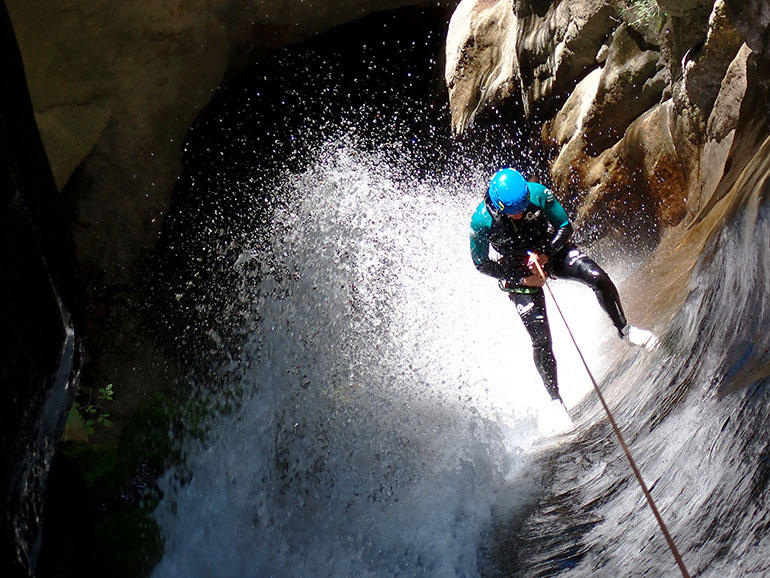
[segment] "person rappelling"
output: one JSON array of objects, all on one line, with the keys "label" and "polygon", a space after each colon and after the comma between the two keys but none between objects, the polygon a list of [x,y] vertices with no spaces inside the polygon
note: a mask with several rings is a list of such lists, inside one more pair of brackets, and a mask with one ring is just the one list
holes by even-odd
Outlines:
[{"label": "person rappelling", "polygon": [[508,294],[532,340],[535,365],[552,400],[563,404],[558,385],[556,360],[553,351],[551,334],[547,316],[543,288],[547,276],[580,281],[592,288],[601,306],[608,315],[623,340],[632,345],[651,347],[655,340],[652,332],[629,325],[624,313],[617,288],[604,270],[570,240],[573,230],[568,215],[551,190],[539,183],[527,181],[516,169],[504,168],[495,173],[490,182],[486,194],[473,213],[470,226],[470,249],[475,268],[482,273],[497,278],[500,288]]}]

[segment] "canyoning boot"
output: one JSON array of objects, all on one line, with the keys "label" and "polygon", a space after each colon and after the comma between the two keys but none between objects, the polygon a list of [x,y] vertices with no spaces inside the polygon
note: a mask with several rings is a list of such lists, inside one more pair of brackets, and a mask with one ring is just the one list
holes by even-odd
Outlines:
[{"label": "canyoning boot", "polygon": [[551,400],[551,404],[554,409],[554,411],[558,413],[560,411],[565,414],[568,420],[572,423],[570,415],[565,403],[561,397]]},{"label": "canyoning boot", "polygon": [[620,330],[620,336],[627,344],[637,346],[643,347],[647,349],[653,349],[657,343],[657,340],[652,332],[628,324]]}]

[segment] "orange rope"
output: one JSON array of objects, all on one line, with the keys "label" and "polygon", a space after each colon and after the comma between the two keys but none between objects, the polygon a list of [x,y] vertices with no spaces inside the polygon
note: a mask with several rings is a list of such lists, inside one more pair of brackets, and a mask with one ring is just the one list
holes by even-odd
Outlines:
[{"label": "orange rope", "polygon": [[691,578],[659,512],[635,462],[631,454],[597,383],[593,376],[561,309],[558,304],[548,283],[542,268],[537,260],[533,259],[539,275],[543,278],[545,285],[562,319],[592,382],[593,386],[608,417],[610,423],[628,460],[635,475],[672,552],[684,578]]}]

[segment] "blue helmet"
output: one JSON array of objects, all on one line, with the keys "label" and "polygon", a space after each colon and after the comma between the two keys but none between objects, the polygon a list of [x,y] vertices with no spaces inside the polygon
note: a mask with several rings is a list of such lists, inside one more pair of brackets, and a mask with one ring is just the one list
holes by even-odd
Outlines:
[{"label": "blue helmet", "polygon": [[522,213],[526,208],[529,203],[529,193],[526,180],[517,170],[506,168],[498,171],[492,178],[490,182],[488,192],[492,205],[498,210],[507,215],[514,215]]}]

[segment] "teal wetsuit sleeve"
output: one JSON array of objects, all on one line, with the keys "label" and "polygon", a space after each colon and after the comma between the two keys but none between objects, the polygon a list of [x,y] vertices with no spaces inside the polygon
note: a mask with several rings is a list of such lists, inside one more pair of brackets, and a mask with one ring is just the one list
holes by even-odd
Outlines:
[{"label": "teal wetsuit sleeve", "polygon": [[483,200],[476,209],[471,219],[470,230],[470,246],[471,256],[475,266],[479,271],[487,275],[497,278],[503,278],[502,267],[496,262],[490,259],[489,254],[489,249],[490,245],[489,236],[492,224],[492,217],[489,213]]},{"label": "teal wetsuit sleeve", "polygon": [[530,202],[544,211],[544,213],[549,222],[557,229],[569,225],[569,218],[565,210],[549,189],[543,185],[538,183],[528,183],[528,187],[530,194]]},{"label": "teal wetsuit sleeve", "polygon": [[550,243],[550,254],[555,254],[566,245],[572,233],[572,226],[565,210],[549,189],[543,185],[538,183],[528,183],[528,187],[530,194],[530,202],[542,210],[547,220],[554,226],[556,232]]}]

